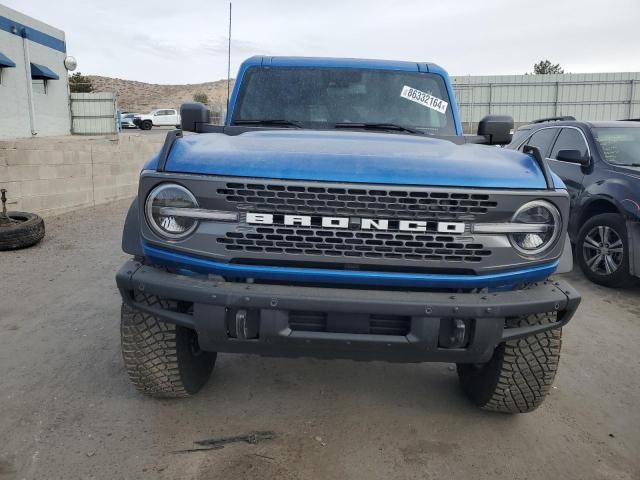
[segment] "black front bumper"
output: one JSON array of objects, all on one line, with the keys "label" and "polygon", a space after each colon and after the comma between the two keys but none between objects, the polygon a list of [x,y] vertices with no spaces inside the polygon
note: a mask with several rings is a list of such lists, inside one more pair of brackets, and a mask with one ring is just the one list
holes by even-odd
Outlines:
[{"label": "black front bumper", "polygon": [[[504,341],[523,337],[549,329],[561,327],[569,321],[580,303],[580,295],[564,281],[544,281],[524,290],[495,293],[466,293],[462,294],[271,285],[228,282],[219,277],[212,278],[183,276],[131,260],[117,273],[116,280],[124,302],[134,308],[159,317],[168,322],[191,328],[197,331],[201,348],[209,351],[248,353],[276,356],[302,356],[409,362],[437,361],[441,362],[474,363],[487,361],[498,344]],[[403,334],[355,333],[340,328],[340,321],[355,318],[356,322],[384,315],[406,319],[407,331]],[[302,312],[307,315],[325,314],[334,319],[330,331],[310,331],[289,320]],[[544,312],[556,313],[556,322],[526,327],[504,328],[506,319]],[[443,331],[459,320],[465,325],[464,346],[443,346]],[[147,294],[177,301],[175,309],[152,306],[141,300]],[[238,318],[247,329],[237,331]]]}]

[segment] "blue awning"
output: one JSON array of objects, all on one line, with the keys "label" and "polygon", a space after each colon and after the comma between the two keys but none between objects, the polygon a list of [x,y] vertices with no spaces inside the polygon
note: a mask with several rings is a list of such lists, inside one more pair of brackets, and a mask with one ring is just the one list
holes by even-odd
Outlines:
[{"label": "blue awning", "polygon": [[9,67],[16,67],[16,64],[6,56],[1,53],[0,54],[0,68]]},{"label": "blue awning", "polygon": [[32,79],[57,80],[59,79],[59,76],[47,67],[39,64],[31,63],[31,75]]}]

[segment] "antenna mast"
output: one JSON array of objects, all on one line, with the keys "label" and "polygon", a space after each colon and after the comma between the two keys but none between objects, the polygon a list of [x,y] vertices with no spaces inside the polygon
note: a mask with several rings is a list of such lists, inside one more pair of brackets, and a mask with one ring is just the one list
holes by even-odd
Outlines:
[{"label": "antenna mast", "polygon": [[229,15],[228,38],[228,59],[227,92],[227,111],[228,113],[230,94],[230,66],[231,44],[231,38],[232,16],[232,1],[229,4]]}]

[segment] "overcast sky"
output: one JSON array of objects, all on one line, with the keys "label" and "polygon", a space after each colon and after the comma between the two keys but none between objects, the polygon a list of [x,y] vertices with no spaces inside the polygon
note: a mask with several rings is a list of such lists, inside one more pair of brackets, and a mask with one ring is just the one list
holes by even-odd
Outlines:
[{"label": "overcast sky", "polygon": [[[436,62],[454,75],[519,74],[531,71],[533,63],[546,58],[561,64],[567,72],[640,71],[640,0],[530,0],[526,1],[490,0],[430,1],[425,0],[383,1],[337,0],[233,0],[232,77],[243,59],[256,54],[283,55],[361,57]],[[226,44],[229,1],[217,0],[82,0],[0,0],[3,4],[66,31],[68,54],[76,56],[80,72],[157,83],[196,83],[226,78]]]}]

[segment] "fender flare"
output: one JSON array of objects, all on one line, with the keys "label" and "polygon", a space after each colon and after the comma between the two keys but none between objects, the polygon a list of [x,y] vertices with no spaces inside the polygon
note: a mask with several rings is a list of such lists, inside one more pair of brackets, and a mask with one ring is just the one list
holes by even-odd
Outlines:
[{"label": "fender flare", "polygon": [[122,251],[131,255],[140,257],[145,256],[141,246],[140,221],[138,198],[136,197],[129,208],[124,224],[122,242]]},{"label": "fender flare", "polygon": [[565,243],[563,251],[559,261],[559,264],[556,273],[567,273],[573,270],[573,252],[571,242],[568,235],[565,238]]}]

